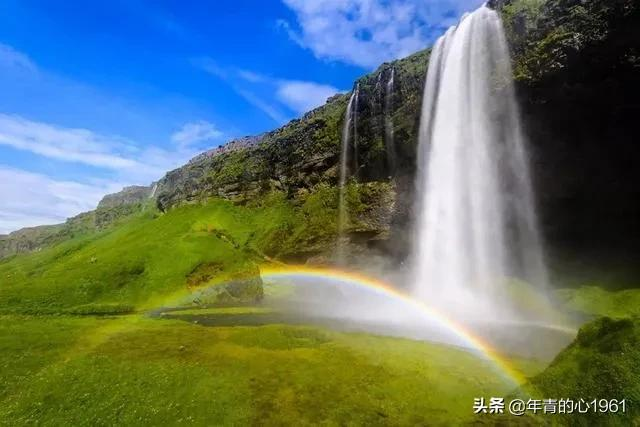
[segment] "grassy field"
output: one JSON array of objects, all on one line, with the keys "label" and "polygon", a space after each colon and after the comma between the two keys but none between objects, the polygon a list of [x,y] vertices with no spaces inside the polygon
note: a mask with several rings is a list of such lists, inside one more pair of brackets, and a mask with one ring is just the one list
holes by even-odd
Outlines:
[{"label": "grassy field", "polygon": [[[149,208],[124,219],[120,225],[103,231],[84,234],[50,248],[0,261],[0,425],[148,425],[193,423],[197,425],[408,425],[459,424],[469,422],[492,423],[496,419],[472,417],[472,404],[475,397],[507,396],[515,388],[491,363],[461,349],[418,341],[348,332],[293,321],[265,306],[242,304],[220,308],[187,306],[164,312],[158,307],[176,307],[210,285],[258,275],[258,264],[269,258],[325,244],[335,231],[325,217],[335,218],[331,189],[321,189],[288,203],[277,193],[244,207],[220,200],[177,208],[163,214]],[[636,313],[640,292],[633,290],[613,292],[587,287],[576,287],[558,292],[563,307],[581,315],[623,317]],[[572,347],[569,368],[557,363],[547,376],[540,374],[548,362],[511,358],[509,363],[529,377],[538,374],[537,391],[554,390],[553,384],[575,384],[580,357],[601,357],[591,348]],[[290,298],[291,287],[266,282],[263,289],[267,300]],[[613,360],[628,372],[635,373],[627,358]],[[598,370],[591,370],[592,379],[596,384]]]},{"label": "grassy field", "polygon": [[[30,317],[13,315],[0,318],[0,423],[7,425],[41,424],[46,425],[178,424],[182,423],[211,424],[309,425],[318,423],[363,425],[456,423],[472,419],[471,405],[475,396],[506,395],[514,386],[497,375],[491,364],[469,353],[454,348],[401,339],[342,333],[306,326],[271,325],[256,327],[206,327],[179,321],[129,316],[110,318],[51,316]],[[540,363],[513,361],[529,375],[543,368]]]}]

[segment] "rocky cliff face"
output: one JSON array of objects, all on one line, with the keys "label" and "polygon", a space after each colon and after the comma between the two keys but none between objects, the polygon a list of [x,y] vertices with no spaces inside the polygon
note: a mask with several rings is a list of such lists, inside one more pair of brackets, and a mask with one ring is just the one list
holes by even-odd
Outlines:
[{"label": "rocky cliff face", "polygon": [[513,52],[515,75],[528,134],[533,152],[537,184],[545,231],[549,241],[559,246],[610,251],[616,250],[637,257],[640,238],[640,169],[635,166],[640,135],[637,119],[640,109],[640,4],[633,0],[514,0],[500,2]]},{"label": "rocky cliff face", "polygon": [[19,253],[37,251],[44,248],[69,239],[86,232],[86,230],[94,227],[95,219],[95,211],[91,211],[68,219],[65,223],[61,224],[24,228],[16,231],[4,236],[0,236],[0,260],[9,256]]},{"label": "rocky cliff face", "polygon": [[132,204],[141,203],[150,198],[154,190],[155,183],[150,186],[132,186],[126,187],[121,191],[117,193],[106,195],[98,204],[97,209],[109,209]]},{"label": "rocky cliff face", "polygon": [[[270,190],[280,190],[292,195],[301,189],[310,189],[319,184],[336,185],[339,173],[337,167],[341,146],[340,138],[346,107],[350,94],[331,97],[325,105],[310,112],[279,129],[262,135],[232,149],[215,150],[197,157],[183,167],[170,172],[158,182],[157,198],[159,207],[164,210],[181,203],[202,200],[212,196],[219,196],[241,201]],[[356,83],[361,89],[356,113],[357,121],[358,169],[355,173],[361,182],[386,180],[395,175],[410,175],[414,167],[415,138],[419,124],[419,111],[423,81],[429,52],[423,51],[404,59],[383,65],[374,72],[359,79]],[[385,145],[385,105],[388,106],[389,118],[393,127],[397,165],[391,170]],[[394,69],[394,93],[387,93],[387,84]]]}]

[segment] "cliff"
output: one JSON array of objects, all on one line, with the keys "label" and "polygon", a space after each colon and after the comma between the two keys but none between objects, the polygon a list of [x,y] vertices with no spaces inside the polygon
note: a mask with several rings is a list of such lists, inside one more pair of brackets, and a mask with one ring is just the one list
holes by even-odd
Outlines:
[{"label": "cliff", "polygon": [[640,4],[632,0],[595,1],[564,0],[530,1],[508,1],[502,9],[513,53],[515,74],[527,131],[533,151],[537,185],[547,239],[558,246],[629,254],[637,258],[640,239],[640,191],[637,184],[640,180],[640,169],[634,166],[638,153],[637,142],[640,136],[637,117],[640,112],[640,57],[638,49],[640,45]]},{"label": "cliff", "polygon": [[[280,128],[240,144],[234,149],[217,149],[197,157],[184,166],[169,173],[158,182],[157,200],[160,209],[165,210],[182,203],[203,200],[213,195],[241,201],[269,190],[280,190],[292,195],[301,188],[310,189],[321,183],[336,185],[339,173],[337,167],[341,146],[340,138],[346,106],[351,94],[339,94],[329,99],[327,103]],[[358,127],[357,143],[359,150],[357,177],[362,181],[386,180],[395,173],[388,164],[384,139],[385,129],[384,107],[388,97],[398,159],[397,169],[403,175],[410,174],[414,167],[413,156],[418,125],[422,86],[428,58],[428,51],[422,51],[407,58],[382,65],[375,71],[359,79],[353,86],[360,85],[359,100],[356,112]],[[393,68],[395,75],[394,91],[388,94],[385,86]]]}]

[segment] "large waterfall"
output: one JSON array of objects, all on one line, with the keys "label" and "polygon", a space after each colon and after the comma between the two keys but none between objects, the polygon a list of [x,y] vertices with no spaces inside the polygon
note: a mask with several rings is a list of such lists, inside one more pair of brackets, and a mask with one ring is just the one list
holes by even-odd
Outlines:
[{"label": "large waterfall", "polygon": [[458,26],[450,29],[437,41],[432,51],[424,91],[419,142],[417,189],[418,198],[413,271],[413,291],[417,297],[446,309],[463,313],[501,316],[508,307],[506,296],[509,286],[516,278],[538,286],[545,286],[547,279],[537,224],[527,157],[513,88],[510,61],[501,21],[497,13],[485,6],[463,17]]}]

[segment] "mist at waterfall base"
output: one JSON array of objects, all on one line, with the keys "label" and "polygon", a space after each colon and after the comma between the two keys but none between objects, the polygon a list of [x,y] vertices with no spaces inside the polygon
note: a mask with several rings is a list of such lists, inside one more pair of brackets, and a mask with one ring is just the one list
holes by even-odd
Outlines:
[{"label": "mist at waterfall base", "polygon": [[[353,92],[346,111],[340,167],[340,235],[337,250],[338,264],[387,282],[458,323],[509,351],[538,356],[550,356],[573,338],[554,325],[564,321],[546,297],[547,276],[539,234],[527,155],[514,92],[509,55],[500,17],[492,10],[484,6],[463,17],[457,27],[452,27],[437,41],[432,50],[425,83],[419,138],[413,251],[406,265],[398,266],[384,259],[349,257],[350,265],[345,265],[344,225],[347,217],[344,190],[348,177],[350,155],[356,156],[357,142],[350,143],[357,114],[358,87]],[[296,280],[297,297],[289,302],[289,308],[307,316],[332,319],[343,327],[462,345],[456,337],[427,318],[423,313],[397,301],[329,280],[318,287],[318,278]],[[543,350],[529,351],[534,337],[548,342]],[[387,84],[387,93],[394,87],[391,79]],[[386,125],[388,140],[393,138]]]}]

